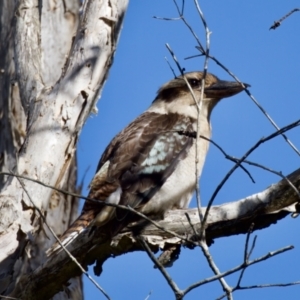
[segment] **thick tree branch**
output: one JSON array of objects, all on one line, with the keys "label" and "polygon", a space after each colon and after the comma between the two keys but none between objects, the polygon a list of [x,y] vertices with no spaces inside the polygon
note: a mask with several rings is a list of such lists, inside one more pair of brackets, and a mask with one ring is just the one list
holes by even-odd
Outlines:
[{"label": "thick tree branch", "polygon": [[[97,261],[94,271],[100,275],[103,262],[108,258],[130,252],[143,250],[139,242],[135,237],[136,234],[142,235],[154,252],[160,248],[163,249],[165,245],[176,244],[184,244],[193,248],[195,244],[193,242],[198,238],[195,232],[200,232],[200,223],[197,208],[193,209],[169,211],[163,220],[157,222],[160,226],[174,232],[183,237],[183,240],[151,224],[129,226],[112,240],[104,227],[96,231],[94,235],[89,236],[87,231],[83,232],[68,248],[84,267]],[[253,231],[267,227],[288,215],[292,212],[296,212],[295,204],[299,202],[298,196],[285,179],[256,194],[243,199],[218,206],[213,206],[210,211],[207,222],[206,236],[209,243],[215,238],[234,235],[248,232],[249,228],[253,222]],[[63,251],[53,255],[40,267],[28,276],[22,278],[17,288],[10,296],[25,299],[47,299],[59,291],[70,278],[80,273],[79,269]],[[300,190],[300,168],[287,177],[296,188]],[[189,215],[189,220],[185,214]],[[188,238],[191,242],[186,242]]]}]

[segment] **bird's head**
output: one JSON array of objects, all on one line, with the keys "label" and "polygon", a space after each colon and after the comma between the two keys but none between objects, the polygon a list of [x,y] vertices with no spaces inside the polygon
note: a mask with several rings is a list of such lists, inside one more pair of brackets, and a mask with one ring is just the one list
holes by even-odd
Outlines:
[{"label": "bird's head", "polygon": [[[166,113],[172,112],[177,113],[186,114],[190,116],[197,116],[197,107],[195,100],[199,103],[201,98],[203,72],[189,72],[184,75],[193,91],[195,98],[193,97],[189,88],[186,82],[182,76],[177,77],[163,85],[157,92],[157,96],[153,102],[153,107],[164,109]],[[205,77],[204,90],[202,108],[201,112],[209,118],[212,110],[219,101],[223,98],[230,97],[240,92],[250,85],[243,83],[244,87],[240,83],[233,81],[225,81],[221,80],[213,74],[207,73]]]}]

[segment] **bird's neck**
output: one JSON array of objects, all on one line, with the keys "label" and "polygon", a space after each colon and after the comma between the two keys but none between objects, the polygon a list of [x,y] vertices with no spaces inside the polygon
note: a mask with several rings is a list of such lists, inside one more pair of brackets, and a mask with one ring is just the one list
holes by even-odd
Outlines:
[{"label": "bird's neck", "polygon": [[[153,103],[147,110],[147,112],[157,113],[162,115],[175,114],[190,118],[195,120],[195,126],[197,126],[198,114],[198,108],[199,110],[199,119],[200,125],[199,127],[201,135],[206,136],[204,137],[210,138],[211,135],[210,116],[212,108],[208,105],[207,105],[206,101],[203,101],[199,108],[192,102],[189,106],[179,100],[171,103],[164,101],[160,100]],[[197,131],[197,127],[194,127],[195,131]]]}]

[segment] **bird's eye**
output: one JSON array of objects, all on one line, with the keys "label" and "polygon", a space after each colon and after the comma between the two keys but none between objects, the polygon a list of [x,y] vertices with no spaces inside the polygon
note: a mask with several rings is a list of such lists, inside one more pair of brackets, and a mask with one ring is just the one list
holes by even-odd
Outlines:
[{"label": "bird's eye", "polygon": [[196,79],[190,79],[189,82],[192,88],[193,87],[198,87],[200,85],[200,81]]}]

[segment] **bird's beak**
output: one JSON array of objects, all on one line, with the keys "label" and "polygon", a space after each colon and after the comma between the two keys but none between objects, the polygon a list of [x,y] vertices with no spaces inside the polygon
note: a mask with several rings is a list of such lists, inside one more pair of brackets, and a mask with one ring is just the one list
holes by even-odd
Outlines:
[{"label": "bird's beak", "polygon": [[218,80],[218,81],[210,86],[205,88],[204,92],[207,97],[210,98],[219,98],[219,99],[232,96],[244,90],[245,88],[250,87],[250,85],[245,83],[241,84],[237,82]]}]

